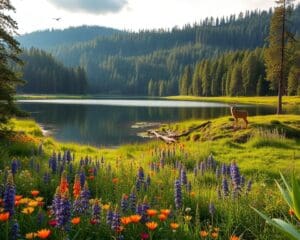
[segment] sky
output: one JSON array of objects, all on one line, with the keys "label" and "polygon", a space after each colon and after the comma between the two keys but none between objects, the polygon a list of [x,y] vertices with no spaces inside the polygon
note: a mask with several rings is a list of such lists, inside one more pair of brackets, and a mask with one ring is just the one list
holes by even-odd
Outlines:
[{"label": "sky", "polygon": [[[38,30],[51,29],[63,29],[71,26],[94,25],[117,28],[116,29],[137,31],[141,29],[146,29],[171,28],[175,26],[182,26],[188,23],[198,22],[206,17],[228,16],[233,13],[243,12],[247,10],[264,9],[268,9],[275,6],[274,0],[176,0],[11,0],[12,5],[16,8],[16,12],[10,15],[18,22],[19,29],[18,33],[22,34]],[[54,18],[62,18],[58,21]],[[297,4],[300,0],[296,0]]]}]

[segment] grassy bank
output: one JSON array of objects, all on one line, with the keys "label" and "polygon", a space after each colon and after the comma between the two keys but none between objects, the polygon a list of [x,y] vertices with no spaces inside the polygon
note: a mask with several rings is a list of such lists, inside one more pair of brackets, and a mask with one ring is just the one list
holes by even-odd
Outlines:
[{"label": "grassy bank", "polygon": [[[29,232],[35,232],[44,227],[51,231],[50,239],[61,239],[65,237],[72,239],[85,239],[87,235],[92,239],[140,239],[141,234],[148,234],[148,239],[262,239],[285,239],[285,237],[269,226],[248,206],[253,206],[272,217],[288,217],[288,206],[284,205],[274,183],[281,170],[287,177],[294,169],[297,173],[300,169],[300,120],[298,115],[279,115],[249,117],[250,127],[234,129],[230,118],[226,117],[211,120],[211,124],[194,131],[188,136],[181,138],[177,144],[168,145],[158,140],[151,140],[146,144],[127,145],[114,149],[102,149],[70,143],[61,143],[52,138],[42,136],[41,130],[36,123],[30,120],[13,120],[15,134],[0,142],[0,169],[13,168],[13,163],[18,162],[14,175],[17,194],[31,198],[16,206],[14,218],[19,222],[22,237]],[[93,199],[83,212],[72,210],[68,222],[68,232],[64,228],[48,225],[50,220],[56,219],[55,212],[46,215],[47,206],[53,204],[53,196],[57,186],[68,187],[70,193],[67,198],[60,190],[57,194],[70,202],[74,205],[76,201],[73,186],[83,175],[84,179],[81,191],[88,188],[90,193],[88,199]],[[168,130],[181,133],[196,127],[204,121],[195,120],[161,126],[158,131]],[[44,204],[33,208],[33,212],[28,215],[24,209],[29,207],[29,202],[36,201],[31,195],[31,190],[38,190]],[[107,219],[111,211],[122,217],[122,230],[113,226]],[[159,214],[154,211],[152,215],[142,208],[146,206],[157,211],[164,209],[171,211],[170,215]],[[128,223],[132,215],[136,213],[143,217],[136,223]],[[0,223],[0,238],[5,239],[5,224]],[[98,216],[93,215],[94,204],[99,204],[101,210]],[[80,217],[80,223],[76,224],[70,223],[70,218]],[[158,226],[152,230],[144,222],[153,222]],[[6,174],[4,170],[0,175],[0,181],[3,182]],[[44,220],[36,223],[40,214],[44,215]],[[67,176],[68,185],[65,184],[63,170]],[[224,181],[228,182],[227,190],[224,185]],[[228,172],[229,168],[236,170]]]},{"label": "grassy bank", "polygon": [[[206,97],[186,96],[168,96],[170,97],[165,97],[166,99],[175,100],[199,101],[216,102],[234,103],[247,104],[254,104],[269,105],[276,106],[277,102],[277,96],[268,96],[262,97],[258,96],[254,97]],[[293,106],[300,105],[300,96],[283,96],[283,105],[286,106]]]}]

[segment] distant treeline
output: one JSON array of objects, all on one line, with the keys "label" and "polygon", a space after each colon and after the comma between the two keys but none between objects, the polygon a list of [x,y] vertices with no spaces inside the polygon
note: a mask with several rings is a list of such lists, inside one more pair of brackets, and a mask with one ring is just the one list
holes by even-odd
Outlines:
[{"label": "distant treeline", "polygon": [[79,67],[75,68],[67,68],[61,63],[56,60],[48,53],[42,50],[32,48],[29,50],[24,50],[21,57],[25,64],[21,70],[23,78],[26,82],[26,84],[18,89],[19,92],[28,93],[59,94],[57,93],[72,94],[81,94],[86,93],[87,87],[87,80],[84,68]]},{"label": "distant treeline", "polygon": [[[130,95],[175,95],[182,93],[212,95],[253,95],[258,93],[263,95],[272,93],[265,78],[263,58],[255,52],[263,51],[255,49],[266,47],[272,10],[266,11],[260,11],[256,10],[220,18],[207,18],[192,25],[187,24],[182,28],[175,27],[171,29],[143,30],[136,32],[119,32],[100,36],[92,40],[84,42],[76,42],[65,45],[55,45],[50,49],[53,56],[69,67],[81,66],[86,72],[89,86],[87,91],[91,93],[119,94]],[[204,76],[203,71],[209,73],[220,65],[219,70],[224,63],[225,73],[220,73],[215,80],[215,74],[206,75],[207,80],[201,80],[201,88],[197,91],[192,91],[191,83],[188,83],[188,90],[181,86],[183,74],[189,74],[194,75],[194,71],[201,71],[201,76]],[[246,74],[246,67],[243,67],[250,53],[249,62],[255,61],[258,69],[255,76],[257,79],[253,83],[251,71],[249,87],[246,79],[242,90],[238,87],[240,80],[235,85],[233,81],[229,81],[233,75]],[[300,35],[300,6],[296,6],[290,20],[293,26],[292,31]],[[225,60],[227,54],[234,55],[232,60]],[[230,61],[235,64],[229,66]],[[262,87],[257,87],[258,82]],[[43,47],[49,49],[49,45]],[[238,50],[241,53],[233,53]],[[213,64],[216,60],[219,64]],[[76,32],[76,28],[71,30]]]}]

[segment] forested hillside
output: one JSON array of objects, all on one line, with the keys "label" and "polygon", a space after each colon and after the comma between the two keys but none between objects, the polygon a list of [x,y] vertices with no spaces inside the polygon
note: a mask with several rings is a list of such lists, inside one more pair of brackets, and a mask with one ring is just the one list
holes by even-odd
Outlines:
[{"label": "forested hillside", "polygon": [[26,84],[18,89],[19,92],[28,93],[32,93],[55,94],[59,93],[72,94],[82,94],[86,93],[87,87],[87,80],[86,75],[84,69],[80,67],[74,68],[67,68],[61,63],[57,61],[48,53],[42,50],[32,48],[27,51],[25,50],[20,58],[25,62],[25,65],[20,69],[23,74],[23,78],[26,82]]},{"label": "forested hillside", "polygon": [[101,36],[108,36],[116,34],[122,32],[116,29],[103,27],[93,26],[82,26],[80,27],[72,27],[62,30],[55,29],[42,31],[38,31],[27,34],[22,35],[17,38],[21,43],[22,47],[27,48],[35,47],[36,48],[40,48],[45,50],[49,50],[51,48],[61,45],[75,44],[75,43],[88,41]]},{"label": "forested hillside", "polygon": [[[181,92],[180,80],[189,67],[192,73],[197,68],[197,64],[203,60],[209,62],[216,61],[223,53],[240,50],[240,55],[246,56],[245,50],[251,51],[258,47],[263,48],[266,44],[272,10],[248,12],[221,18],[207,18],[192,25],[186,25],[182,28],[175,27],[167,30],[160,29],[151,31],[145,30],[138,32],[117,33],[112,35],[99,36],[89,41],[65,45],[51,45],[51,53],[66,65],[72,67],[80,66],[86,69],[89,87],[88,91],[92,93],[106,93],[138,95],[175,95],[179,93],[183,94],[185,90]],[[212,90],[221,80],[209,75],[207,85],[200,92],[192,94],[217,95],[231,95],[228,81],[223,80],[224,86],[216,91]],[[300,6],[294,9],[291,21],[293,27],[292,30],[299,35],[300,29]],[[260,72],[257,76],[262,76],[261,82],[265,83],[262,58],[259,57]],[[242,95],[257,94],[256,86],[250,91],[237,92]],[[271,94],[271,91],[260,91],[260,94]],[[190,89],[187,93],[191,94],[191,85],[188,83]]]}]

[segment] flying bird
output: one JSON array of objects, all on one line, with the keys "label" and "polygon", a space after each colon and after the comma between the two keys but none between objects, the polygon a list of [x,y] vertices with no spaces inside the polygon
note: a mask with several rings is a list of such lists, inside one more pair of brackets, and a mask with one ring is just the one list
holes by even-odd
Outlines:
[{"label": "flying bird", "polygon": [[53,20],[60,21],[61,20],[60,16],[59,18],[53,18]]}]

